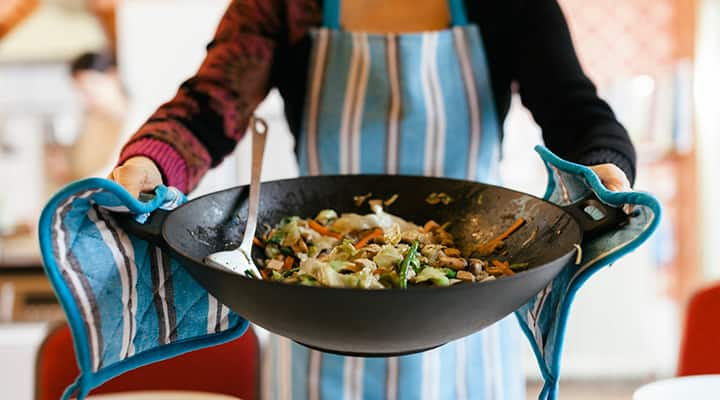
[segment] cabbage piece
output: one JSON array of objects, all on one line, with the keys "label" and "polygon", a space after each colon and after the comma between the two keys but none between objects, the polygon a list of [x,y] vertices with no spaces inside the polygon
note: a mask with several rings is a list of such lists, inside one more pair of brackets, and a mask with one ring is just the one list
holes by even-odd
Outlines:
[{"label": "cabbage piece", "polygon": [[402,240],[402,236],[399,224],[393,223],[388,227],[384,229],[384,235],[383,235],[385,243],[396,245]]},{"label": "cabbage piece", "polygon": [[379,268],[386,270],[391,270],[402,261],[404,257],[400,250],[394,247],[395,246],[385,245],[380,252],[373,257],[373,260]]},{"label": "cabbage piece", "polygon": [[339,260],[333,260],[329,262],[329,264],[335,271],[341,271],[347,269],[351,269],[351,268],[355,267],[355,263],[349,261]]},{"label": "cabbage piece", "polygon": [[316,221],[323,225],[327,225],[329,222],[338,218],[338,215],[334,210],[330,209],[324,209],[319,212],[315,218]]},{"label": "cabbage piece", "polygon": [[391,288],[400,286],[400,280],[399,276],[397,272],[393,270],[394,271],[390,271],[382,273],[378,279],[381,284],[385,287]]},{"label": "cabbage piece", "polygon": [[368,230],[376,228],[382,228],[383,230],[390,229],[393,224],[397,224],[401,232],[411,230],[418,229],[419,227],[400,218],[384,212],[381,209],[378,213],[364,215],[349,213],[343,214],[331,224],[331,228],[336,231],[346,234],[353,231]]},{"label": "cabbage piece", "polygon": [[324,286],[335,287],[358,287],[358,278],[351,274],[344,275],[337,272],[329,264],[313,258],[309,258],[300,264],[300,271],[303,273],[311,276]]},{"label": "cabbage piece", "polygon": [[345,240],[340,244],[333,248],[329,256],[330,260],[340,260],[347,261],[351,259],[355,255],[357,251],[351,242]]},{"label": "cabbage piece", "polygon": [[353,231],[368,230],[379,226],[373,215],[364,216],[362,215],[351,213],[343,214],[343,215],[331,224],[331,229],[346,234]]},{"label": "cabbage piece", "polygon": [[313,242],[315,249],[315,253],[311,253],[311,256],[315,256],[324,250],[331,249],[338,243],[338,239],[334,238],[334,237],[318,235],[320,237]]},{"label": "cabbage piece", "polygon": [[450,282],[448,278],[443,271],[432,267],[425,267],[413,280],[414,283],[420,283],[430,281],[434,284],[440,286],[449,286]]},{"label": "cabbage piece", "polygon": [[280,255],[281,254],[279,248],[274,244],[271,243],[267,244],[264,250],[264,252],[267,258],[272,259]]},{"label": "cabbage piece", "polygon": [[[306,275],[300,275],[297,279],[301,285],[308,286],[318,286],[318,283],[316,279],[310,276]],[[286,280],[287,283],[290,280]]]},{"label": "cabbage piece", "polygon": [[367,269],[364,269],[354,275],[356,275],[358,279],[358,287],[365,289],[383,289],[384,287],[378,279],[378,276],[373,274],[371,270]]},{"label": "cabbage piece", "polygon": [[281,246],[286,247],[292,247],[296,245],[298,241],[303,240],[300,229],[298,225],[298,218],[292,218],[289,222],[280,228],[280,229],[285,235],[282,241]]}]

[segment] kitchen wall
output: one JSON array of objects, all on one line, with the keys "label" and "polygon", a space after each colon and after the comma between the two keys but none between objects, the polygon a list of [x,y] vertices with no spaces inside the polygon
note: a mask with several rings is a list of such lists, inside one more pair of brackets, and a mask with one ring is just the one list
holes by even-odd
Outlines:
[{"label": "kitchen wall", "polygon": [[697,50],[695,98],[697,105],[698,159],[700,187],[702,221],[700,238],[702,251],[701,263],[706,279],[720,279],[720,264],[718,260],[717,244],[720,243],[720,234],[717,228],[717,223],[720,219],[720,188],[718,176],[720,169],[720,156],[717,151],[720,147],[720,110],[718,106],[717,97],[720,92],[720,78],[717,73],[720,69],[720,0],[702,0],[700,4]]}]

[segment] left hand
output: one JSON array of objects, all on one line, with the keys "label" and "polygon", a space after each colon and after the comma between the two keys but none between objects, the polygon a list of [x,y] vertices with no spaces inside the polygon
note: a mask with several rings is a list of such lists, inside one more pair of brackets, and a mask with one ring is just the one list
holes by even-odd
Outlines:
[{"label": "left hand", "polygon": [[615,192],[626,192],[632,190],[628,179],[624,172],[620,168],[615,165],[610,163],[602,164],[591,166],[590,167],[598,176],[605,187],[609,190]]},{"label": "left hand", "polygon": [[[627,192],[632,190],[628,179],[624,172],[620,168],[615,165],[607,162],[606,164],[602,164],[591,166],[590,167],[598,176],[605,187],[609,190],[615,192]],[[625,204],[621,209],[627,214],[631,214],[634,208],[631,204]]]}]

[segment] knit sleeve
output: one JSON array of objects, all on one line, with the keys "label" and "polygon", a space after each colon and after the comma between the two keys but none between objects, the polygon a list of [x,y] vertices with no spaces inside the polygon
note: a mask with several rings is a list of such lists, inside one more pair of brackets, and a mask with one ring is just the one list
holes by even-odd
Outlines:
[{"label": "knit sleeve", "polygon": [[636,153],[626,129],[619,123],[607,103],[598,96],[595,86],[584,73],[577,58],[566,21],[556,0],[528,0],[523,3],[523,7],[517,11],[518,29],[514,32],[510,44],[513,49],[513,69],[518,81],[522,100],[542,129],[544,141],[555,153],[568,160],[585,164],[614,163],[623,170],[632,183],[635,176]]},{"label": "knit sleeve", "polygon": [[191,191],[210,167],[218,165],[235,147],[244,134],[250,117],[257,105],[265,98],[271,87],[271,72],[275,51],[285,29],[281,0],[233,0],[223,17],[212,41],[207,47],[207,55],[197,73],[182,84],[174,98],[161,106],[131,138],[121,151],[120,162],[135,156],[149,157],[158,165],[168,184],[178,185],[185,191]]}]

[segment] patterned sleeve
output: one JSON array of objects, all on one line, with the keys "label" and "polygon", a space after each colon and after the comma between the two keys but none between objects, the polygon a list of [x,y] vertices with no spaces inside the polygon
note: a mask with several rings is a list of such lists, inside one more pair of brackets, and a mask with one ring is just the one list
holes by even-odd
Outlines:
[{"label": "patterned sleeve", "polygon": [[145,156],[154,160],[160,169],[167,185],[175,186],[186,192],[192,190],[210,167],[217,165],[234,150],[236,143],[243,137],[250,116],[256,107],[266,96],[271,86],[271,72],[274,54],[281,34],[285,30],[281,0],[233,0],[221,21],[214,38],[207,48],[207,55],[196,75],[182,84],[174,98],[161,106],[131,138],[121,152],[119,164],[134,156]]},{"label": "patterned sleeve", "polygon": [[595,85],[585,74],[576,55],[568,25],[557,0],[526,0],[518,11],[518,27],[511,43],[514,73],[518,80],[523,103],[532,113],[534,118],[542,128],[544,141],[551,150],[560,156],[571,161],[589,165],[604,163],[614,163],[624,171],[630,182],[634,181],[636,170],[636,153],[627,131],[618,121],[608,104],[598,96]]}]

